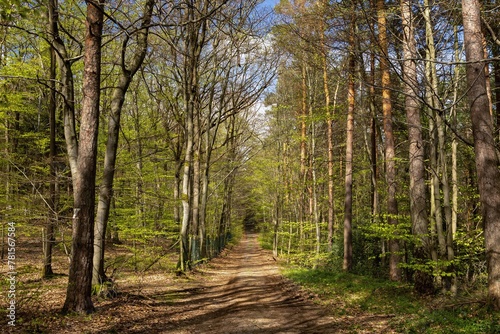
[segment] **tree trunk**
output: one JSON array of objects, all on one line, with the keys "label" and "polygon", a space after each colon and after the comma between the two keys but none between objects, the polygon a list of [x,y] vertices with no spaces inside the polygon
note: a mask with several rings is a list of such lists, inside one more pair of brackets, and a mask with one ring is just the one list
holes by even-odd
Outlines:
[{"label": "tree trunk", "polygon": [[312,126],[311,141],[311,164],[312,186],[312,199],[313,203],[312,207],[313,211],[313,215],[312,216],[314,223],[316,235],[316,258],[313,265],[313,268],[316,269],[319,263],[319,259],[321,250],[321,234],[320,219],[318,207],[317,185],[316,170],[316,160],[315,156],[316,152],[316,126],[314,121],[311,126]]},{"label": "tree trunk", "polygon": [[[186,115],[186,143],[182,181],[181,197],[182,201],[183,212],[180,235],[180,252],[179,269],[184,272],[187,269],[188,257],[188,232],[191,212],[190,208],[191,186],[191,169],[193,149],[193,114],[192,107],[188,104]],[[190,105],[194,101],[189,101]]]},{"label": "tree trunk", "polygon": [[104,270],[105,237],[113,193],[113,186],[119,135],[121,112],[130,83],[133,77],[142,64],[146,54],[148,34],[155,0],[148,0],[145,5],[144,14],[141,25],[141,29],[136,33],[138,34],[137,41],[138,46],[128,69],[125,60],[129,39],[128,34],[122,45],[121,62],[121,72],[117,84],[113,90],[110,113],[108,121],[108,134],[105,154],[103,175],[99,192],[99,197],[96,222],[95,224],[94,245],[93,270],[92,284],[98,284],[104,282],[106,278]]},{"label": "tree trunk", "polygon": [[484,227],[485,242],[488,271],[488,292],[490,301],[496,309],[500,309],[500,174],[498,157],[496,152],[492,120],[489,111],[489,103],[486,88],[486,81],[484,69],[482,38],[480,4],[478,0],[462,0],[464,36],[464,42],[467,63],[466,67],[467,85],[467,93],[470,106],[478,184]]},{"label": "tree trunk", "polygon": [[[493,64],[494,72],[495,98],[495,106],[496,116],[495,120],[496,125],[495,130],[495,137],[498,144],[500,141],[500,62],[494,60]],[[493,57],[497,59],[500,55],[500,45],[494,44],[492,48],[493,50]]]},{"label": "tree trunk", "polygon": [[63,113],[64,133],[68,158],[73,183],[78,173],[77,167],[78,151],[78,140],[76,131],[75,112],[74,89],[74,82],[72,68],[72,63],[75,61],[68,58],[66,47],[63,40],[59,34],[59,13],[57,0],[49,0],[48,8],[49,14],[49,33],[51,45],[55,48],[57,56],[58,65],[61,79],[61,94],[63,101]]},{"label": "tree trunk", "polygon": [[[334,181],[333,156],[334,152],[333,137],[333,114],[336,110],[331,110],[330,105],[330,94],[328,82],[328,57],[325,39],[325,35],[326,31],[324,27],[324,23],[322,20],[322,29],[323,31],[321,37],[322,38],[321,45],[323,49],[322,61],[323,79],[323,88],[325,96],[326,123],[327,127],[327,154],[328,184],[328,250],[332,251],[335,220],[334,211]],[[325,11],[327,6],[327,1],[324,1],[323,4]]]},{"label": "tree trunk", "polygon": [[[408,124],[409,156],[410,198],[410,212],[412,227],[412,234],[418,237],[418,242],[414,251],[414,257],[418,264],[424,264],[430,255],[430,241],[428,237],[429,225],[427,206],[427,199],[425,182],[424,145],[422,137],[422,128],[420,116],[420,107],[417,92],[418,82],[415,59],[417,59],[416,41],[414,35],[413,18],[411,8],[412,0],[401,0],[401,8],[403,31],[403,52],[404,56],[403,65],[403,71],[406,115]],[[430,273],[417,269],[414,274],[416,291],[422,294],[432,293],[433,289],[433,279]]]},{"label": "tree trunk", "polygon": [[198,111],[194,119],[194,125],[195,145],[193,158],[192,185],[192,228],[191,232],[192,236],[192,245],[190,255],[191,262],[194,263],[200,259],[200,252],[199,248],[200,244],[199,236],[200,198],[201,193],[200,189],[201,185],[201,141],[200,118]]},{"label": "tree trunk", "polygon": [[307,159],[307,91],[307,75],[306,62],[303,58],[301,66],[301,105],[299,118],[300,120],[300,177],[302,184],[300,192],[301,196],[300,213],[300,221],[303,222],[304,221],[306,204],[306,191],[307,169],[306,165]]},{"label": "tree trunk", "polygon": [[355,85],[354,81],[355,61],[354,29],[352,28],[355,24],[354,17],[352,17],[351,28],[351,34],[348,72],[348,107],[346,131],[345,186],[344,215],[344,250],[343,271],[350,271],[352,268],[352,199],[353,165],[353,151],[354,119],[355,97]]},{"label": "tree trunk", "polygon": [[[453,236],[455,236],[457,230],[458,220],[458,195],[459,191],[458,186],[458,180],[457,153],[458,143],[457,136],[453,134],[452,145],[452,219],[451,224],[452,232]],[[453,102],[451,111],[452,125],[456,130],[458,122],[457,115],[457,106],[456,104],[458,100],[458,86],[460,78],[460,69],[457,65],[454,70],[453,91]],[[454,48],[455,60],[456,62],[460,61],[460,52],[458,40],[458,27],[454,25]]]},{"label": "tree trunk", "polygon": [[[377,151],[377,120],[375,100],[375,70],[375,53],[371,51],[370,60],[370,85],[369,92],[370,104],[371,120],[370,129],[371,127],[370,139],[371,181],[371,205],[372,223],[379,221],[379,210],[378,177],[378,169],[377,164],[378,160]],[[373,23],[372,28],[373,30]]]},{"label": "tree trunk", "polygon": [[[388,58],[388,45],[386,19],[386,10],[384,0],[377,0],[376,4],[378,16],[379,42],[381,53],[380,64],[382,95],[383,123],[385,138],[386,179],[388,188],[387,199],[387,203],[388,223],[396,227],[398,223],[398,206],[396,196],[397,191],[396,182],[395,149],[395,143],[393,131],[392,110],[390,83],[390,72]],[[401,259],[399,253],[400,249],[396,234],[389,241],[389,249],[390,253],[389,264],[389,276],[392,281],[399,281],[401,278],[401,272],[399,265]]]},{"label": "tree trunk", "polygon": [[49,209],[48,220],[46,228],[45,237],[43,241],[44,249],[44,259],[42,271],[42,276],[44,279],[53,275],[52,264],[52,251],[55,240],[54,230],[58,220],[57,203],[57,174],[56,163],[57,151],[56,128],[56,111],[57,107],[56,102],[56,73],[57,61],[55,48],[51,46],[50,49],[50,55],[49,104],[50,141],[50,149],[49,158],[50,162]]},{"label": "tree trunk", "polygon": [[74,183],[74,200],[72,258],[70,266],[66,299],[63,308],[63,312],[91,313],[95,310],[91,298],[92,264],[94,228],[95,188],[99,112],[100,90],[101,56],[101,40],[103,24],[103,2],[87,2],[86,34],[85,41],[82,108],[80,128],[80,141],[77,165],[77,174]]}]

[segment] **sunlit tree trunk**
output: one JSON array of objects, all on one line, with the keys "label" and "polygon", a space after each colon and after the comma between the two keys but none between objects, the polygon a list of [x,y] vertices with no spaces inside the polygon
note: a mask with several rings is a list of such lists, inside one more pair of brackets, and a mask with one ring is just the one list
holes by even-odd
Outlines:
[{"label": "sunlit tree trunk", "polygon": [[[333,128],[333,113],[336,111],[331,109],[330,102],[330,96],[328,68],[328,50],[325,39],[326,31],[324,20],[321,20],[321,34],[320,39],[322,54],[323,88],[325,99],[326,122],[327,130],[327,145],[328,193],[328,236],[327,238],[329,251],[331,251],[333,246],[333,238],[335,221],[334,210],[334,174],[333,161],[334,157]],[[328,6],[328,1],[324,0],[322,2],[322,10],[325,12]]]},{"label": "sunlit tree trunk", "polygon": [[350,45],[348,65],[348,95],[347,97],[348,103],[346,133],[346,147],[345,170],[345,189],[344,212],[344,250],[343,271],[350,271],[352,268],[352,246],[352,201],[353,165],[354,127],[355,91],[355,86],[354,77],[356,68],[355,55],[355,24],[356,26],[355,15],[351,15],[350,30]]},{"label": "sunlit tree trunk", "polygon": [[[388,190],[387,195],[387,206],[388,222],[395,227],[398,223],[398,205],[396,195],[397,191],[396,178],[395,153],[395,143],[393,131],[392,111],[390,71],[388,57],[388,45],[386,17],[387,13],[384,0],[377,0],[376,4],[378,17],[378,34],[379,46],[381,51],[380,64],[382,96],[383,124],[385,139],[386,178]],[[399,254],[400,249],[396,234],[393,239],[389,240],[389,249],[390,253],[389,264],[389,276],[391,280],[398,281],[401,279],[401,272],[399,265],[401,258]]]}]

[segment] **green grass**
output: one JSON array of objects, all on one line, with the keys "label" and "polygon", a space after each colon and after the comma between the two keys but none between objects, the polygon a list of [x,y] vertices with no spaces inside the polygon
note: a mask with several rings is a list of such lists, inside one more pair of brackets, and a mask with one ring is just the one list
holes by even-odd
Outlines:
[{"label": "green grass", "polygon": [[443,295],[423,298],[416,295],[410,285],[402,283],[397,283],[375,278],[341,272],[336,272],[298,268],[288,268],[283,271],[285,276],[318,296],[322,303],[329,307],[335,316],[355,316],[360,314],[391,315],[391,327],[398,332],[403,333],[483,333],[487,334],[500,333],[500,313],[491,311],[480,299],[470,299],[448,297]]}]

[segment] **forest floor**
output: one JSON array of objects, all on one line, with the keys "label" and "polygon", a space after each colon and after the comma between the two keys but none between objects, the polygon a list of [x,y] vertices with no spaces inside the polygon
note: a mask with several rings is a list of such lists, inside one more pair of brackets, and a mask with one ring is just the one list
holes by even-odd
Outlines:
[{"label": "forest floor", "polygon": [[[38,293],[32,291],[19,299],[16,327],[7,328],[15,333],[212,333],[393,333],[388,322],[389,316],[378,314],[360,313],[355,315],[334,316],[331,308],[320,305],[316,297],[280,275],[280,267],[270,252],[261,248],[258,243],[256,234],[246,234],[239,243],[209,263],[198,267],[195,271],[184,277],[176,277],[170,272],[163,273],[159,271],[133,276],[124,276],[117,280],[118,295],[114,298],[95,300],[96,312],[90,316],[74,315],[62,316],[59,312],[64,300],[67,277],[62,275],[50,280],[36,280],[40,286]],[[6,322],[0,328],[7,329]],[[22,283],[29,285],[35,281]]]}]

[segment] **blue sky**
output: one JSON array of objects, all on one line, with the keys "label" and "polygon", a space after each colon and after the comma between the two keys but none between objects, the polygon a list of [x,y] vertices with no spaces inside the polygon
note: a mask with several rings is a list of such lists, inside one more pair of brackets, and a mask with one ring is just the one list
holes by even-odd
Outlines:
[{"label": "blue sky", "polygon": [[279,0],[278,0],[265,0],[263,3],[263,5],[271,7],[275,7],[273,6],[279,2]]}]

